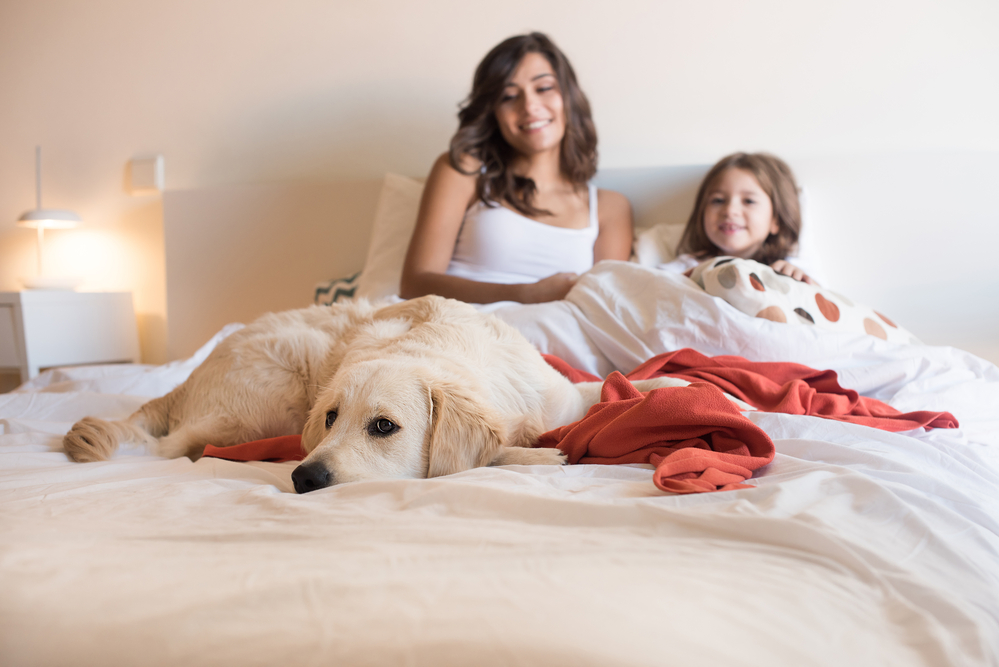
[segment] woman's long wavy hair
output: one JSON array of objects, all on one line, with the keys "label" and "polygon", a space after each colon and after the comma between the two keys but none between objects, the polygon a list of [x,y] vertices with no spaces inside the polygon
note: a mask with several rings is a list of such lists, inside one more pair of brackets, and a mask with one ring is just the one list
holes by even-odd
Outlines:
[{"label": "woman's long wavy hair", "polygon": [[469,156],[481,162],[476,185],[476,197],[488,205],[505,202],[526,216],[535,217],[551,214],[532,205],[537,186],[532,179],[512,174],[508,166],[516,156],[515,151],[502,136],[495,113],[506,87],[523,57],[529,53],[538,53],[544,56],[553,68],[563,100],[566,127],[560,150],[560,162],[563,175],[577,187],[584,186],[595,175],[597,163],[597,137],[588,100],[579,86],[573,69],[565,56],[545,34],[534,32],[529,34],[508,38],[491,50],[476,68],[471,93],[458,111],[459,127],[450,144],[450,163],[456,170],[469,175],[473,173],[462,168],[463,160]]},{"label": "woman's long wavy hair", "polygon": [[764,153],[749,154],[740,152],[725,157],[712,167],[702,181],[698,191],[695,205],[677,248],[677,254],[689,253],[698,258],[704,259],[725,254],[709,240],[704,228],[704,216],[710,194],[722,174],[728,169],[737,168],[752,174],[771,201],[774,214],[778,223],[778,233],[768,235],[759,251],[751,259],[769,265],[780,259],[784,259],[795,250],[801,230],[801,217],[798,190],[793,173],[785,162],[775,156]]}]

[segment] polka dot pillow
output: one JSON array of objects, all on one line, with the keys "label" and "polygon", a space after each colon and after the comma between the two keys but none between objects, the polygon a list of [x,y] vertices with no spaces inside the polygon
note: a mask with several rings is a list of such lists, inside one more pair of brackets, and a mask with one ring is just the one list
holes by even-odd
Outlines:
[{"label": "polka dot pillow", "polygon": [[755,261],[729,257],[718,257],[706,261],[694,268],[690,277],[710,294],[723,299],[744,313],[776,322],[817,327],[834,331],[865,333],[890,342],[919,344],[918,339],[883,315],[866,306],[856,303],[827,289],[807,284],[777,273],[768,266]]}]

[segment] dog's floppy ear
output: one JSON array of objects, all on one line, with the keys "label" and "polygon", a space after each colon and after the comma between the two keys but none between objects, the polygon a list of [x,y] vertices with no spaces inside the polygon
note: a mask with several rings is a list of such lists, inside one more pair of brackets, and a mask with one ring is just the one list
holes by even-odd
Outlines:
[{"label": "dog's floppy ear", "polygon": [[325,413],[317,403],[310,411],[303,430],[301,444],[302,448],[306,453],[310,453],[317,447],[324,437],[325,431]]},{"label": "dog's floppy ear", "polygon": [[432,420],[428,454],[429,458],[428,478],[452,474],[475,467],[486,466],[493,460],[505,441],[503,423],[496,413],[479,400],[470,396],[456,383],[438,380],[429,386],[432,405]]}]

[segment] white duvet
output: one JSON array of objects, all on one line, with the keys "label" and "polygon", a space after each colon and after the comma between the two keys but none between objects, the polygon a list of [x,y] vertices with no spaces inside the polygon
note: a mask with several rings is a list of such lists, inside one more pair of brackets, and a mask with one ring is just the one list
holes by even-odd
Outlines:
[{"label": "white duvet", "polygon": [[182,381],[216,341],[190,360],[162,367],[124,366],[52,371],[17,392],[0,396],[0,664],[7,665],[722,665],[999,665],[999,368],[956,349],[890,345],[872,337],[836,335],[754,319],[695,289],[686,279],[627,264],[603,263],[583,278],[564,303],[495,308],[540,347],[592,372],[627,371],[654,354],[682,347],[836,369],[843,384],[907,410],[948,410],[959,419],[961,429],[891,434],[860,426],[800,416],[746,413],[776,441],[777,458],[740,491],[674,497],[656,490],[646,466],[488,467],[444,478],[347,484],[300,496],[291,493],[291,464],[164,460],[127,447],[108,463],[70,464],[60,449],[60,436],[83,415],[121,417]]}]

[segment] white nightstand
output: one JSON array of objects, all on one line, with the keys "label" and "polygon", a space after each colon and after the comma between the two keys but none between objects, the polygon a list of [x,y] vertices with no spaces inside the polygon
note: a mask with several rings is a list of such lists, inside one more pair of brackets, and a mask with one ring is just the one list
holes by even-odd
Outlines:
[{"label": "white nightstand", "polygon": [[137,326],[130,292],[80,292],[49,290],[28,290],[17,292],[0,292],[0,369],[14,369],[20,372],[22,382],[37,376],[40,369],[62,366],[120,362],[136,362],[140,359]]}]

